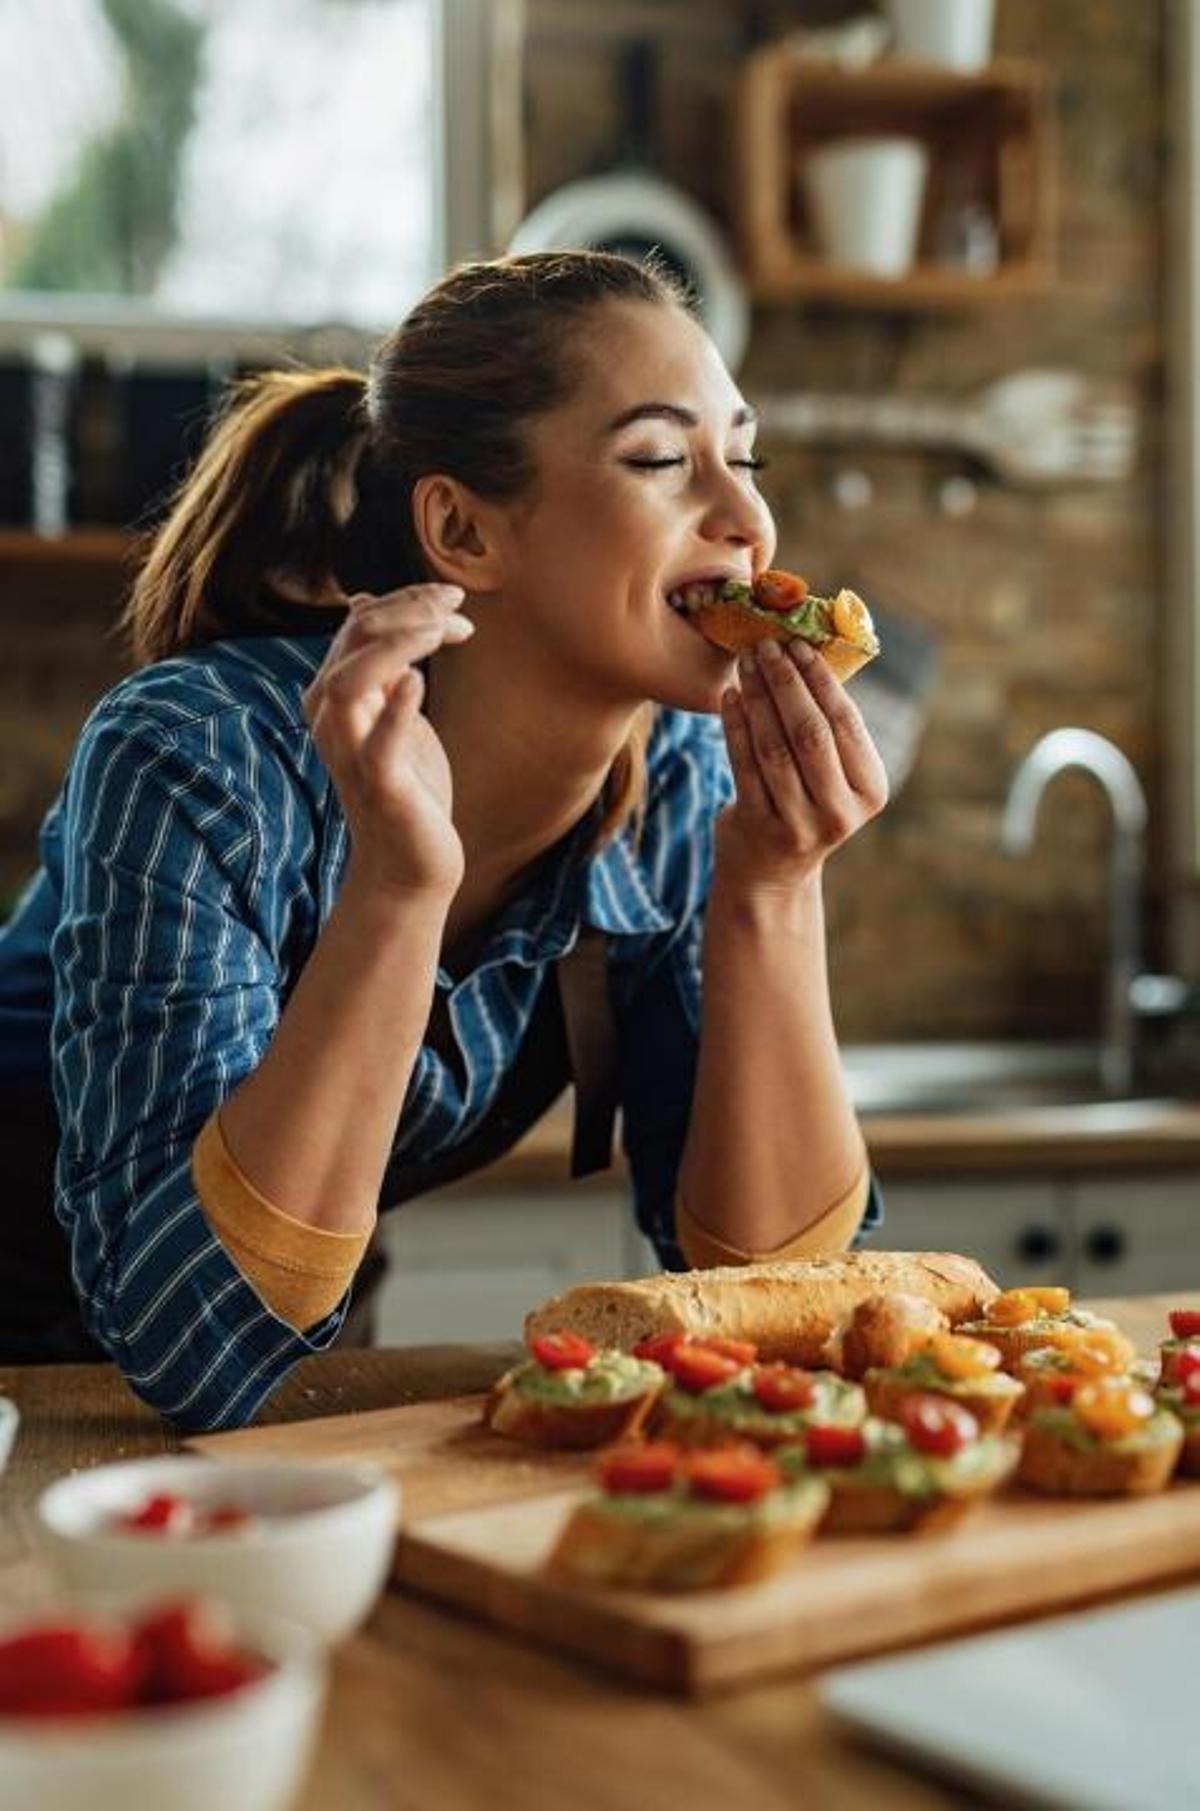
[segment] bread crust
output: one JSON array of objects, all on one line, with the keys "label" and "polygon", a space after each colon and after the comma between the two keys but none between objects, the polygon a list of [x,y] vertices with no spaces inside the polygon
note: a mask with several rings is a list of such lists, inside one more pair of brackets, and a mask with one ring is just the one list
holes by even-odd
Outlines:
[{"label": "bread crust", "polygon": [[1182,1447],[1182,1430],[1178,1440],[1161,1440],[1140,1449],[1122,1451],[1103,1446],[1085,1452],[1062,1439],[1053,1430],[1033,1423],[1027,1425],[1017,1477],[1020,1483],[1044,1494],[1097,1496],[1152,1494],[1167,1487]]},{"label": "bread crust", "polygon": [[801,1261],[761,1263],[676,1273],[647,1279],[581,1284],[532,1311],[525,1319],[526,1341],[544,1332],[562,1330],[580,1333],[598,1345],[629,1349],[640,1340],[661,1333],[719,1334],[755,1342],[761,1357],[816,1369],[836,1358],[845,1326],[857,1305],[871,1296],[900,1292],[926,1298],[953,1324],[980,1315],[999,1289],[977,1262],[960,1254],[937,1252],[910,1253],[863,1250]]},{"label": "bread crust", "polygon": [[[767,640],[784,643],[797,638],[795,630],[787,626],[781,612],[778,622],[754,613],[735,600],[718,599],[701,605],[691,613],[692,619],[709,641],[733,654]],[[835,635],[825,642],[813,645],[843,683],[875,657],[875,653],[839,635]]]},{"label": "bread crust", "polygon": [[1012,1327],[996,1327],[985,1321],[967,1323],[959,1328],[960,1332],[995,1346],[1000,1351],[1002,1368],[1011,1373],[1015,1365],[1029,1352],[1046,1347],[1068,1350],[1082,1338],[1086,1338],[1086,1331],[1065,1321],[1061,1327],[1042,1328],[1036,1331],[1019,1324]]},{"label": "bread crust", "polygon": [[1177,1467],[1179,1475],[1192,1477],[1200,1476],[1200,1425],[1190,1426],[1185,1425],[1184,1439]]},{"label": "bread crust", "polygon": [[546,1563],[550,1572],[586,1583],[672,1591],[726,1588],[765,1580],[790,1566],[811,1538],[826,1504],[823,1494],[817,1492],[785,1522],[764,1529],[747,1520],[744,1526],[726,1527],[683,1516],[661,1525],[651,1525],[611,1509],[602,1497],[581,1502],[572,1511]]},{"label": "bread crust", "polygon": [[908,1495],[894,1488],[870,1490],[835,1489],[821,1525],[821,1533],[854,1534],[901,1532],[930,1532],[951,1527],[958,1523],[982,1494],[921,1498]]},{"label": "bread crust", "polygon": [[493,1386],[484,1405],[484,1421],[494,1432],[542,1448],[586,1450],[640,1434],[660,1391],[656,1388],[619,1400],[587,1403],[549,1403],[525,1394],[502,1380]]},{"label": "bread crust", "polygon": [[863,1379],[869,1409],[875,1415],[888,1421],[899,1421],[904,1402],[915,1394],[945,1397],[967,1409],[978,1421],[981,1434],[1000,1433],[1009,1422],[1016,1404],[1022,1399],[1022,1392],[1017,1390],[1002,1395],[972,1388],[969,1382],[941,1387],[917,1383],[884,1370],[870,1370]]},{"label": "bread crust", "polygon": [[860,1380],[871,1367],[895,1367],[909,1356],[918,1337],[949,1328],[949,1318],[929,1299],[898,1291],[890,1293],[869,1297],[854,1309],[842,1337],[840,1368],[846,1376]]}]

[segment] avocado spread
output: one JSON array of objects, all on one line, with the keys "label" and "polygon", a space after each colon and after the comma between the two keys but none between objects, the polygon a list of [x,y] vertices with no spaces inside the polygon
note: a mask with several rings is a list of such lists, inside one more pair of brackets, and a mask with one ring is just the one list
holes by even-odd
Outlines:
[{"label": "avocado spread", "polygon": [[1168,1410],[1160,1407],[1153,1416],[1132,1432],[1115,1439],[1105,1439],[1092,1432],[1067,1406],[1054,1405],[1036,1409],[1030,1418],[1030,1425],[1051,1433],[1064,1444],[1080,1452],[1091,1453],[1102,1449],[1119,1453],[1135,1453],[1172,1439],[1177,1433],[1176,1417]]},{"label": "avocado spread", "polygon": [[997,1369],[969,1378],[955,1378],[943,1373],[929,1351],[917,1351],[892,1373],[917,1387],[933,1390],[952,1396],[957,1394],[1002,1397],[1018,1394],[1021,1386],[1015,1380]]},{"label": "avocado spread", "polygon": [[814,1372],[814,1392],[811,1406],[793,1411],[774,1411],[762,1406],[754,1392],[750,1367],[725,1382],[696,1395],[677,1387],[670,1388],[663,1404],[676,1419],[716,1418],[737,1432],[777,1436],[782,1432],[801,1436],[805,1427],[812,1422],[858,1425],[865,1417],[865,1401],[860,1387],[831,1372]]},{"label": "avocado spread", "polygon": [[682,1484],[665,1491],[605,1493],[601,1499],[605,1508],[618,1515],[652,1525],[670,1525],[682,1517],[716,1531],[725,1530],[767,1529],[818,1514],[823,1507],[829,1491],[816,1475],[793,1478],[754,1501],[746,1503],[723,1502],[694,1495]]},{"label": "avocado spread", "polygon": [[740,603],[752,613],[772,622],[785,625],[790,632],[814,644],[818,644],[831,640],[834,634],[830,601],[810,594],[791,611],[783,612],[763,609],[753,602],[752,586],[740,580],[727,580],[721,588],[719,595],[722,600]]},{"label": "avocado spread", "polygon": [[[828,1478],[837,1489],[896,1490],[906,1497],[932,1498],[951,1493],[975,1482],[1001,1478],[1008,1470],[1015,1450],[1010,1442],[987,1435],[971,1442],[949,1457],[940,1457],[915,1450],[899,1425],[871,1419],[864,1426],[868,1447],[863,1459],[853,1466],[816,1468],[815,1475]],[[776,1457],[788,1475],[811,1475],[803,1447],[785,1449]]]},{"label": "avocado spread", "polygon": [[660,1387],[664,1374],[658,1365],[617,1350],[606,1349],[597,1353],[586,1366],[555,1370],[530,1359],[507,1373],[501,1384],[513,1387],[522,1394],[544,1402],[562,1404],[590,1404],[616,1401],[637,1396]]}]

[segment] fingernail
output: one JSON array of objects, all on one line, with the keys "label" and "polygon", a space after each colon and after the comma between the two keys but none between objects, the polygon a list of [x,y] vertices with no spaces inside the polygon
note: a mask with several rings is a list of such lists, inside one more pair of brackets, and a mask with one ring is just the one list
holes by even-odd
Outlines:
[{"label": "fingernail", "polygon": [[753,677],[756,671],[756,667],[753,649],[745,649],[738,658],[738,672],[744,678]]},{"label": "fingernail", "polygon": [[759,644],[759,654],[762,661],[767,664],[774,665],[782,658],[782,651],[776,640],[768,639]]},{"label": "fingernail", "polygon": [[816,656],[816,652],[812,645],[798,637],[791,640],[788,645],[788,650],[795,662],[799,665],[808,665]]}]

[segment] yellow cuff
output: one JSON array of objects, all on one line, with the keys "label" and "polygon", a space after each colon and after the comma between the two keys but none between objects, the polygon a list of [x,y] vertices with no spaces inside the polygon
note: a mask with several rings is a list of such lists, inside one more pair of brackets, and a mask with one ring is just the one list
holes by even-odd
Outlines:
[{"label": "yellow cuff", "polygon": [[870,1185],[870,1170],[866,1166],[847,1194],[838,1200],[817,1219],[782,1245],[767,1251],[748,1251],[726,1243],[704,1228],[691,1214],[681,1199],[676,1202],[676,1235],[681,1248],[691,1267],[703,1268],[822,1256],[847,1249],[857,1231],[866,1208]]},{"label": "yellow cuff", "polygon": [[372,1231],[349,1233],[328,1231],[297,1219],[270,1203],[244,1174],[228,1148],[219,1121],[219,1113],[214,1113],[203,1127],[192,1150],[192,1179],[206,1216],[225,1247],[271,1311],[298,1329],[309,1327],[328,1315],[344,1295],[362,1259]]}]

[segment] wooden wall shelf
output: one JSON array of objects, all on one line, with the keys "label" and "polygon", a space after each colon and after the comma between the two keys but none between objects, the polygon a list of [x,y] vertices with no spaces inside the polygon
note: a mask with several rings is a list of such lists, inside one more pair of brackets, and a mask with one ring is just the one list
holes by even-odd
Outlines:
[{"label": "wooden wall shelf", "polygon": [[[735,139],[735,192],[743,262],[755,297],[768,302],[809,298],[852,305],[903,308],[952,308],[1000,302],[1046,292],[1055,277],[1055,210],[1051,89],[1042,67],[999,60],[978,74],[965,75],[922,64],[888,60],[852,73],[801,56],[786,46],[770,45],[747,58],[738,85]],[[903,277],[885,278],[825,261],[812,242],[798,171],[804,153],[840,137],[897,134],[920,139],[930,151],[930,166],[917,262]],[[994,271],[976,272],[935,260],[936,233],[944,208],[965,200],[982,202],[996,225],[1000,259]]]},{"label": "wooden wall shelf", "polygon": [[0,528],[0,560],[15,564],[119,564],[136,556],[140,539],[131,531],[119,528],[98,526],[71,529],[61,535],[44,535],[31,530],[12,527]]}]

